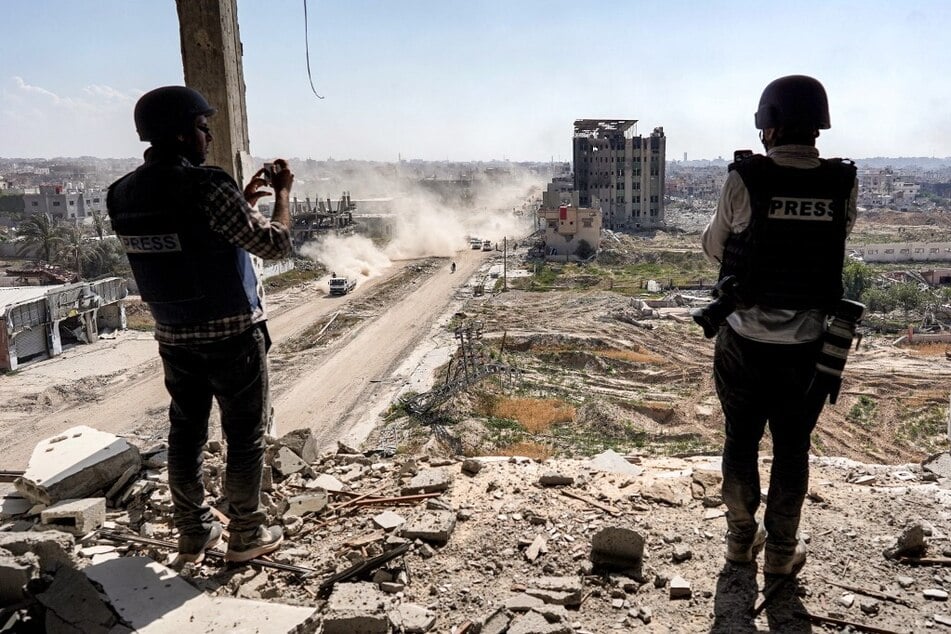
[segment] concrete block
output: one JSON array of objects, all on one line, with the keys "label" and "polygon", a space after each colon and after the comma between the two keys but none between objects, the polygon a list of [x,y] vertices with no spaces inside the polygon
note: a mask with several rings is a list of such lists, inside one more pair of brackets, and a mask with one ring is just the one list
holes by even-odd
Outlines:
[{"label": "concrete block", "polygon": [[17,556],[6,554],[0,554],[0,607],[4,607],[18,602],[24,598],[23,587],[32,579],[39,576],[39,558],[30,553]]},{"label": "concrete block", "polygon": [[686,599],[690,599],[692,594],[690,583],[685,578],[678,576],[676,576],[670,580],[669,591],[669,596],[670,600]]},{"label": "concrete block", "polygon": [[451,511],[425,511],[418,514],[411,519],[402,530],[402,536],[408,539],[420,539],[438,544],[443,544],[447,543],[454,529],[456,521],[455,513]]},{"label": "concrete block", "polygon": [[317,477],[307,482],[305,486],[309,489],[316,488],[320,488],[332,492],[345,492],[350,488],[334,476],[322,473],[317,475]]},{"label": "concrete block", "polygon": [[324,491],[319,491],[289,498],[286,502],[287,507],[283,514],[285,516],[289,515],[302,516],[308,513],[319,513],[328,505],[328,494]]},{"label": "concrete block", "polygon": [[83,573],[66,567],[58,570],[51,585],[47,591],[37,596],[37,600],[46,608],[46,618],[47,632],[82,632],[86,634],[108,634],[118,622],[116,615],[102,600],[97,590]]},{"label": "concrete block", "polygon": [[5,520],[25,513],[31,509],[34,505],[32,501],[26,498],[18,496],[9,496],[0,498],[0,520]]},{"label": "concrete block", "polygon": [[73,561],[71,557],[75,543],[73,535],[60,531],[50,530],[39,532],[0,532],[0,548],[4,549],[15,555],[21,555],[28,552],[34,553],[38,557],[42,570],[46,572],[52,572],[62,566],[73,567]]},{"label": "concrete block", "polygon": [[469,458],[464,460],[461,466],[461,471],[467,475],[474,476],[478,474],[483,467],[482,462],[473,458]]},{"label": "concrete block", "polygon": [[644,470],[630,463],[622,456],[612,450],[606,450],[606,451],[592,458],[588,463],[588,467],[593,471],[625,474],[637,476],[642,474]]},{"label": "concrete block", "polygon": [[60,435],[43,440],[35,447],[25,474],[15,480],[15,487],[24,496],[35,502],[49,505],[62,500],[88,497],[99,491],[105,491],[131,467],[141,464],[139,450],[125,440],[114,435],[84,426],[77,426],[67,430]]},{"label": "concrete block", "polygon": [[85,498],[74,500],[64,500],[53,505],[41,512],[41,521],[43,525],[67,531],[75,535],[83,535],[102,526],[105,520],[106,504],[105,498]]},{"label": "concrete block", "polygon": [[542,577],[530,581],[525,594],[542,599],[545,603],[558,605],[575,606],[581,603],[583,588],[580,577]]},{"label": "concrete block", "polygon": [[371,518],[375,525],[385,530],[391,530],[397,528],[406,522],[405,518],[391,511],[384,511]]},{"label": "concrete block", "polygon": [[279,445],[289,448],[306,463],[311,464],[319,461],[319,447],[311,429],[309,428],[300,428],[292,431],[284,435],[277,441]]},{"label": "concrete block", "polygon": [[606,527],[592,537],[592,548],[590,557],[595,566],[615,570],[631,569],[639,571],[642,565],[645,539],[639,533],[633,530],[619,527]]},{"label": "concrete block", "polygon": [[453,479],[451,474],[447,471],[439,469],[429,469],[418,472],[411,480],[410,483],[402,488],[402,495],[408,495],[420,493],[425,493],[446,491],[451,484]]},{"label": "concrete block", "polygon": [[570,485],[574,483],[574,478],[571,476],[552,471],[549,471],[542,474],[539,479],[539,483],[544,486],[559,486]]},{"label": "concrete block", "polygon": [[281,446],[271,460],[271,466],[283,476],[287,476],[301,471],[307,466],[296,453],[286,447]]},{"label": "concrete block", "polygon": [[511,618],[510,613],[504,607],[500,607],[482,621],[481,634],[502,634],[507,631]]},{"label": "concrete block", "polygon": [[88,567],[84,571],[91,580],[101,585],[119,616],[141,634],[174,634],[186,632],[228,633],[235,632],[288,632],[308,622],[314,612],[314,608],[288,606],[274,603],[227,597],[213,597],[197,589],[168,568],[146,557],[121,557]]},{"label": "concrete block", "polygon": [[434,612],[424,607],[410,603],[403,603],[390,611],[389,615],[392,622],[400,631],[409,634],[422,634],[431,630],[435,623],[436,617]]},{"label": "concrete block", "polygon": [[327,606],[323,616],[323,634],[388,634],[391,630],[392,623],[386,611],[388,603],[386,596],[371,583],[362,582],[360,583],[340,583],[335,586],[327,602]]}]

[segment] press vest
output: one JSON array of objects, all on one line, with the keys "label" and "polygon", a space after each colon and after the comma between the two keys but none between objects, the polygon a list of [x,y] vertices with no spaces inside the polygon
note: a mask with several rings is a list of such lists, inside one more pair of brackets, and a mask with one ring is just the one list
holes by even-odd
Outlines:
[{"label": "press vest", "polygon": [[169,326],[199,324],[217,319],[251,312],[261,305],[256,290],[256,279],[250,257],[246,251],[233,245],[210,228],[207,216],[199,207],[202,183],[231,178],[219,168],[183,166],[179,157],[173,159],[150,161],[111,185],[107,196],[107,208],[113,226],[128,257],[135,280],[156,321]]},{"label": "press vest", "polygon": [[855,166],[840,159],[820,160],[819,167],[807,169],[780,166],[765,156],[757,155],[729,166],[738,172],[750,195],[751,223],[744,232],[731,236],[725,247],[721,277],[732,273],[738,277],[742,304],[782,309],[829,309],[842,297],[842,271],[846,238],[847,207],[855,181]]}]

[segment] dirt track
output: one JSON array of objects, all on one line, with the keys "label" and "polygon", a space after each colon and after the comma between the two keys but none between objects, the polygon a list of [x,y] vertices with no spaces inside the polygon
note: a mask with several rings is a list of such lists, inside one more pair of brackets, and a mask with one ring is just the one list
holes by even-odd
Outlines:
[{"label": "dirt track", "polygon": [[[0,443],[4,448],[3,469],[24,469],[36,442],[75,425],[88,425],[105,431],[155,440],[165,436],[167,399],[156,345],[150,333],[126,332],[111,340],[70,348],[60,357],[29,364],[20,372],[0,377],[4,405],[0,414]],[[378,383],[407,356],[448,303],[453,287],[463,283],[484,258],[481,252],[463,252],[456,261],[459,268],[453,276],[441,268],[428,280],[408,289],[397,304],[365,323],[357,336],[328,355],[313,356],[293,374],[275,373],[273,391],[279,428],[285,431],[310,424],[322,439],[331,443],[352,424],[373,421],[371,415],[390,404],[375,400],[391,393],[391,384]],[[346,297],[329,297],[314,283],[270,299],[270,332],[275,344],[291,338],[322,318],[372,294],[374,288],[397,275],[408,262],[400,262],[380,277],[365,282]]]}]

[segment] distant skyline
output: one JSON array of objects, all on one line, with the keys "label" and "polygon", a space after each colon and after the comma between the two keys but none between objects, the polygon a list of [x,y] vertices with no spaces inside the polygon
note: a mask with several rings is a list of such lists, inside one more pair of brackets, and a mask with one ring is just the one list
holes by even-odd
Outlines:
[{"label": "distant skyline", "polygon": [[[667,2],[530,0],[387,0],[309,1],[311,68],[321,101],[311,94],[305,67],[303,0],[238,0],[252,155],[392,161],[403,159],[456,160],[570,161],[572,124],[575,118],[637,118],[640,135],[664,126],[668,160],[729,158],[737,147],[760,149],[752,118],[762,88],[775,77],[799,72],[817,77],[829,92],[832,126],[817,142],[823,155],[862,158],[878,156],[951,157],[951,82],[946,78],[951,56],[951,3],[942,0],[901,2],[813,0],[778,2],[671,0]],[[140,156],[145,147],[135,135],[131,109],[140,94],[157,86],[184,82],[175,0],[38,0],[31,2],[0,0],[6,28],[0,43],[0,157],[93,156],[115,158]]]}]

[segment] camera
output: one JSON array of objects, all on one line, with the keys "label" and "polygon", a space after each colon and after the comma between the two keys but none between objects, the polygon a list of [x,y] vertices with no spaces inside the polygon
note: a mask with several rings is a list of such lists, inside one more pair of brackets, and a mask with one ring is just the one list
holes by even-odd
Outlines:
[{"label": "camera", "polygon": [[842,372],[846,363],[856,329],[864,313],[865,306],[861,303],[846,299],[840,299],[823,337],[822,346],[816,364],[816,376],[809,391],[823,400],[827,394],[831,405],[836,403],[842,379]]},{"label": "camera", "polygon": [[281,169],[274,163],[264,163],[263,168],[264,170],[261,176],[264,180],[267,186],[272,186],[272,177]]},{"label": "camera", "polygon": [[706,306],[692,310],[690,314],[696,323],[702,327],[706,338],[711,338],[715,337],[720,327],[724,324],[726,319],[738,306],[738,289],[739,285],[736,276],[728,275],[719,280],[713,289],[712,294],[715,299]]}]

